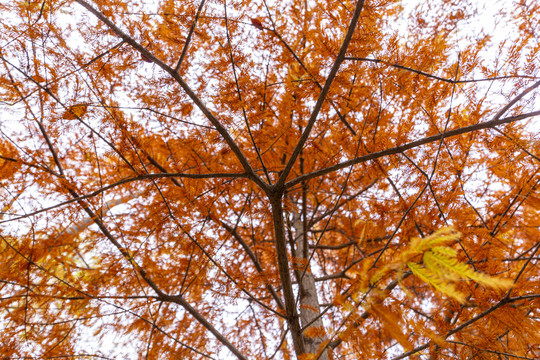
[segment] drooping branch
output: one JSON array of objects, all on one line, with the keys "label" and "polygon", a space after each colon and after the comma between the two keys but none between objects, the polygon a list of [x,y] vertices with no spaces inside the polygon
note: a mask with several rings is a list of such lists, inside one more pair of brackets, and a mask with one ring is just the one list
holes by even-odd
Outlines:
[{"label": "drooping branch", "polygon": [[[338,338],[334,340],[327,343],[327,347],[334,349],[344,342],[342,338]],[[396,280],[392,280],[383,290],[388,293],[394,289],[401,281]],[[370,315],[369,311],[364,311],[353,324],[357,328],[360,324],[357,320],[366,320]],[[339,328],[340,329],[342,328],[354,313],[354,310],[349,313],[349,314],[342,322]],[[403,274],[402,280],[410,275],[410,272]],[[359,302],[355,305],[357,309],[363,303]]]},{"label": "drooping branch", "polygon": [[172,302],[180,305],[202,325],[208,330],[223,344],[239,359],[244,360],[248,360],[248,358],[244,355],[224,336],[201,314],[190,304],[181,296],[177,295],[167,295],[162,292],[159,296],[159,299],[165,301]]},{"label": "drooping branch", "polygon": [[[245,356],[201,314],[181,296],[171,296],[164,293],[150,277],[147,273],[141,266],[137,264],[135,260],[128,250],[124,248],[110,232],[97,214],[95,214],[85,202],[79,199],[79,203],[109,241],[118,249],[125,259],[129,261],[140,276],[156,293],[160,300],[173,302],[180,305],[203,326],[234,354],[241,360],[248,360]],[[80,198],[73,189],[67,189],[74,198]]]},{"label": "drooping branch", "polygon": [[[74,300],[79,300],[94,299],[120,310],[123,313],[127,313],[140,319],[154,328],[175,342],[201,355],[206,358],[213,359],[214,358],[177,339],[151,321],[129,309],[121,307],[113,302],[106,301],[106,299],[114,299],[119,297],[95,296],[76,287],[65,280],[59,277],[31,259],[22,253],[2,235],[0,233],[0,239],[19,256],[27,262],[48,276],[58,281],[81,296],[70,297]],[[151,296],[138,297],[124,297],[127,298],[146,298],[144,299],[152,298],[159,299],[159,297]],[[58,299],[64,299],[59,297],[58,297]]]},{"label": "drooping branch", "polygon": [[[135,198],[137,196],[134,194],[129,194],[129,195],[119,198],[111,200],[105,203],[96,213],[101,217],[102,217],[111,210],[118,205],[123,204]],[[83,231],[89,226],[94,223],[93,218],[87,217],[82,220],[72,225],[63,231],[59,236],[63,234],[70,236],[75,236],[79,234]]]}]

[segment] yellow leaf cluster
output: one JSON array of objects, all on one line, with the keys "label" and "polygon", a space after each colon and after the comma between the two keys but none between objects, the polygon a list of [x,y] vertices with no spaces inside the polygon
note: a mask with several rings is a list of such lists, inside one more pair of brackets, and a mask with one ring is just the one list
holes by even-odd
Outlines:
[{"label": "yellow leaf cluster", "polygon": [[452,297],[461,303],[466,303],[466,295],[457,290],[456,286],[459,281],[467,280],[471,280],[481,285],[497,289],[509,289],[513,284],[513,280],[491,276],[477,271],[469,265],[460,261],[457,257],[458,253],[456,250],[448,246],[439,246],[448,244],[456,240],[459,234],[453,232],[452,228],[444,228],[423,239],[414,239],[411,244],[408,250],[403,254],[402,259],[405,260],[410,258],[417,254],[422,253],[422,262],[407,261],[406,265],[418,278],[432,286],[439,291],[447,295]]}]

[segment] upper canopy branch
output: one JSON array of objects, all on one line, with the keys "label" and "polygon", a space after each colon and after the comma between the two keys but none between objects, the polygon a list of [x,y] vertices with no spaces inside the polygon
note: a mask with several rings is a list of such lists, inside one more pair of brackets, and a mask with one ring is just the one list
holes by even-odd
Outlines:
[{"label": "upper canopy branch", "polygon": [[284,185],[287,178],[303,148],[309,136],[317,118],[325,101],[331,86],[343,61],[345,60],[345,55],[348,47],[351,41],[357,24],[359,20],[360,14],[364,4],[364,0],[359,0],[356,5],[348,30],[341,46],[340,50],[318,98],[305,129],[300,138],[291,156],[281,174],[279,179],[275,185],[275,187],[279,189]]},{"label": "upper canopy branch", "polygon": [[178,72],[185,57],[187,53],[191,39],[198,21],[198,19],[199,19],[206,0],[202,0],[199,6],[195,17],[190,28],[188,35],[187,35],[185,44],[183,48],[182,53],[174,70],[176,72]]},{"label": "upper canopy branch", "polygon": [[454,79],[450,79],[438,76],[416,69],[408,67],[395,63],[390,62],[380,59],[367,58],[359,57],[346,57],[345,60],[358,61],[362,61],[382,64],[399,69],[411,72],[430,78],[453,84],[460,84],[489,81],[502,80],[516,78],[533,79],[537,79],[538,77],[526,75],[508,75],[491,77],[480,79],[460,80]]},{"label": "upper canopy branch", "polygon": [[74,0],[85,8],[100,20],[125,42],[131,46],[147,59],[154,63],[171,75],[212,124],[220,134],[231,149],[239,161],[251,180],[258,184],[262,188],[267,188],[268,186],[254,171],[242,151],[231,136],[226,129],[195,93],[191,88],[175,70],[156,57],[142,45],[118,27],[102,13],[83,0]]},{"label": "upper canopy branch", "polygon": [[419,139],[403,145],[401,145],[377,152],[364,155],[338,164],[303,175],[299,176],[285,184],[286,188],[292,187],[304,181],[322,176],[348,167],[357,164],[384,157],[390,155],[401,153],[407,150],[414,148],[433,142],[483,129],[492,128],[496,126],[540,115],[540,110],[524,114],[512,116],[506,118],[493,120],[486,122],[463,127]]}]

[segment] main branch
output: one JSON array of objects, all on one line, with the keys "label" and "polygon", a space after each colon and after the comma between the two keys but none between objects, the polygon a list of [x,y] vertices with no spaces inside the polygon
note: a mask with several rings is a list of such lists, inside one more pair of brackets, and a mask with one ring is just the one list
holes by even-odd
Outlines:
[{"label": "main branch", "polygon": [[299,176],[285,184],[286,188],[290,188],[307,180],[315,178],[343,169],[353,165],[381,158],[390,155],[401,153],[407,150],[444,139],[484,129],[493,128],[498,125],[509,123],[528,118],[534,117],[540,115],[540,110],[528,113],[509,117],[501,119],[497,119],[464,127],[459,128],[430,136],[401,145],[377,152],[368,154],[322,169],[303,175]]},{"label": "main branch", "polygon": [[283,186],[289,173],[301,152],[308,138],[330,89],[340,67],[345,58],[346,51],[350,43],[361,13],[364,4],[364,0],[359,0],[354,11],[349,27],[333,66],[319,95],[306,127],[299,140],[294,150],[279,179],[276,184],[276,188]]},{"label": "main branch", "polygon": [[123,31],[110,20],[102,13],[83,0],[74,0],[85,8],[100,20],[125,42],[130,45],[142,55],[157,65],[169,74],[182,88],[186,94],[190,97],[193,102],[201,111],[217,130],[238,159],[245,171],[253,181],[263,188],[268,186],[260,177],[256,175],[249,162],[241,150],[227,130],[210,110],[206,106],[179,74],[179,73],[159,59],[129,35]]}]

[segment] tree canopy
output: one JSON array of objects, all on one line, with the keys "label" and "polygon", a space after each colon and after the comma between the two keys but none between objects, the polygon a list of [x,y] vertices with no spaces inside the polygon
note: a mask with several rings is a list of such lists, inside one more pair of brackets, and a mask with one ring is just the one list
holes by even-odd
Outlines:
[{"label": "tree canopy", "polygon": [[0,0],[0,328],[1,359],[300,359],[536,359],[540,357],[540,137],[538,93],[540,86],[540,2],[533,0],[479,2],[475,1],[321,0],[181,0]]}]

